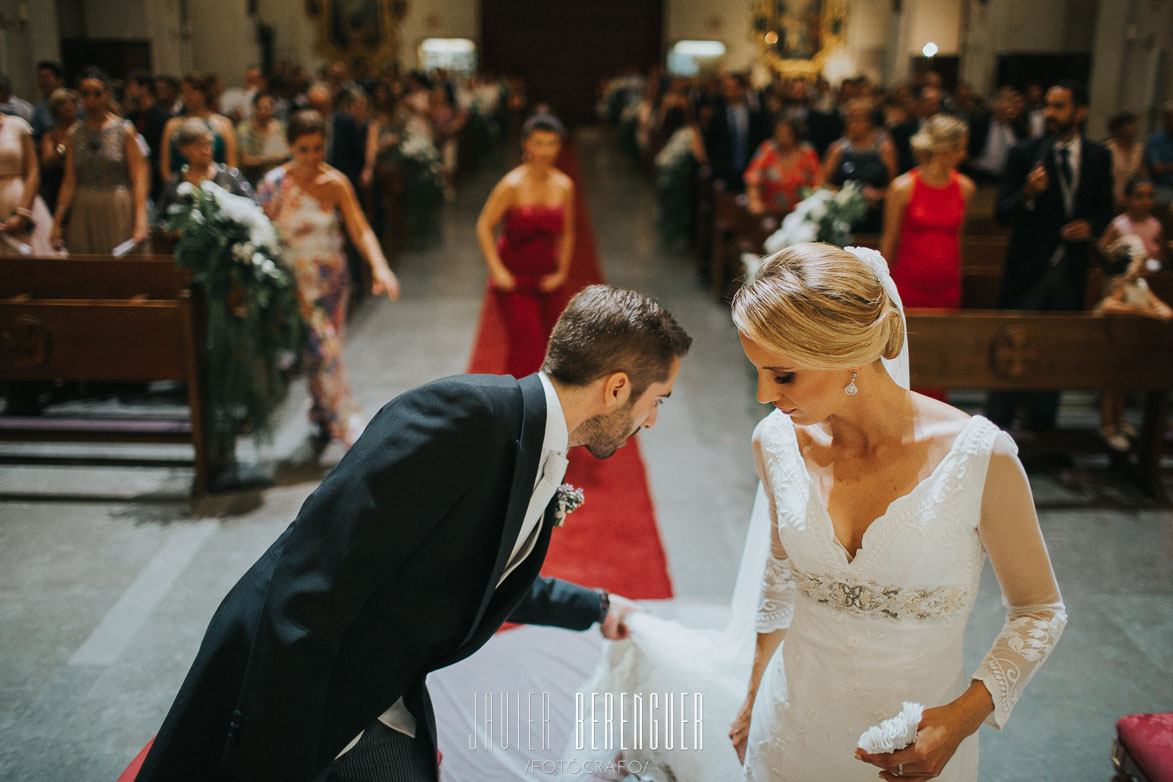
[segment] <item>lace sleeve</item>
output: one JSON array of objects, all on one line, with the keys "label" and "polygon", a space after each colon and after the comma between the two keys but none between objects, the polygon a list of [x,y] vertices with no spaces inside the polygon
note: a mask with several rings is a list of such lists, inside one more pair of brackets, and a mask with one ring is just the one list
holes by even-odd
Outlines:
[{"label": "lace sleeve", "polygon": [[995,708],[985,723],[1000,729],[1004,726],[1011,712],[1027,683],[1053,649],[1066,625],[1067,615],[1062,600],[1053,603],[1025,606],[1009,606],[1005,625],[991,648],[972,677],[983,682],[993,697]]},{"label": "lace sleeve", "polygon": [[768,499],[770,547],[766,559],[754,627],[759,634],[787,628],[793,616],[796,588],[791,564],[779,538],[774,494],[760,441],[760,433],[755,433],[754,443],[755,459],[758,474]]},{"label": "lace sleeve", "polygon": [[982,503],[981,537],[1003,590],[1003,603],[1008,607],[1007,620],[973,677],[985,683],[995,707],[985,723],[1002,729],[1025,687],[1055,646],[1066,624],[1067,616],[1040,530],[1027,478],[1016,456],[1016,446],[1003,432],[995,443],[986,480]]},{"label": "lace sleeve", "polygon": [[775,630],[787,628],[792,620],[796,587],[793,576],[793,571],[788,558],[779,558],[771,551],[766,563],[757,613],[755,619],[755,630],[759,633],[767,633]]}]

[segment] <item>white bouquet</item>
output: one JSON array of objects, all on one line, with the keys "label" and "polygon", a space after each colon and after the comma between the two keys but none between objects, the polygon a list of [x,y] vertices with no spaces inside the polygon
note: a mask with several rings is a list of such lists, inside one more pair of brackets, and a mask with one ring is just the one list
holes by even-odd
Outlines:
[{"label": "white bouquet", "polygon": [[859,738],[858,747],[870,754],[881,754],[893,752],[912,744],[916,736],[917,728],[923,716],[924,706],[918,703],[903,702],[902,711],[893,717],[883,721],[880,725],[869,728]]},{"label": "white bouquet", "polygon": [[692,157],[692,130],[686,126],[675,131],[664,146],[656,156],[655,164],[658,169],[674,168],[682,162]]},{"label": "white bouquet", "polygon": [[849,181],[838,191],[822,188],[815,191],[797,204],[792,212],[786,216],[778,230],[767,239],[764,246],[767,253],[772,254],[791,245],[817,241],[827,242],[842,247],[852,243],[851,224],[867,212],[867,204],[862,194],[862,187],[858,182]]}]

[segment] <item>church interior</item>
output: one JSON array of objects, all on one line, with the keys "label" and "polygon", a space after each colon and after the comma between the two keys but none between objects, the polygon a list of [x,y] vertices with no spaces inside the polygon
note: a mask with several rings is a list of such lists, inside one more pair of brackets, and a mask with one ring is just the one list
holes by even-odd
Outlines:
[{"label": "church interior", "polygon": [[[980,780],[1170,780],[1173,755],[1173,422],[1173,0],[350,0],[0,0],[0,417],[0,780],[133,780],[224,596],[284,530],[384,404],[421,384],[464,373],[527,374],[538,370],[549,323],[530,364],[517,357],[518,311],[502,302],[486,252],[512,230],[485,218],[505,176],[537,162],[530,138],[564,127],[555,165],[569,183],[567,265],[550,299],[560,305],[592,282],[640,291],[670,311],[693,339],[672,392],[648,427],[607,461],[574,451],[569,480],[584,488],[585,504],[553,533],[542,573],[633,599],[646,614],[717,629],[727,620],[759,485],[753,450],[754,429],[770,412],[729,311],[732,297],[763,256],[800,241],[855,244],[883,251],[896,281],[916,227],[913,207],[891,219],[902,184],[939,207],[921,186],[939,171],[959,204],[951,230],[932,225],[948,287],[903,291],[913,389],[992,420],[1016,441],[1069,623],[1005,729],[980,728]],[[677,780],[637,765],[580,775],[565,768],[576,719],[572,700],[611,652],[601,632],[507,625],[470,658],[429,675],[443,782],[538,779]],[[321,154],[338,194],[313,272],[282,258],[292,215],[283,188],[307,154]],[[965,631],[965,669],[974,671],[1007,619],[998,576],[987,561]],[[497,734],[533,693],[553,693],[553,714],[540,746]],[[1017,257],[1049,191],[1069,220],[1032,259]],[[703,752],[732,753],[726,723],[707,720]],[[326,276],[326,253],[339,288],[306,296]],[[1166,714],[1140,731],[1123,717]],[[1031,263],[1042,280],[1006,280]]]}]

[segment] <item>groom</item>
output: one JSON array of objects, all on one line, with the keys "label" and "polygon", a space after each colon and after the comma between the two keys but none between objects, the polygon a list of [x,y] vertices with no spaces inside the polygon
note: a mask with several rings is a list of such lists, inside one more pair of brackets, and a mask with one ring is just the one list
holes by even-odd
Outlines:
[{"label": "groom", "polygon": [[349,452],[304,504],[296,519],[230,591],[212,619],[199,652],[138,776],[138,780],[270,780],[284,782],[335,779],[435,780],[436,776],[435,724],[424,681],[429,672],[450,665],[477,651],[506,620],[583,629],[600,620],[610,636],[619,637],[631,601],[538,575],[555,521],[553,498],[565,472],[567,447],[583,444],[597,458],[607,458],[641,428],[653,427],[660,402],[668,396],[691,339],[668,312],[638,293],[596,284],[575,295],[553,329],[542,372],[519,380],[506,376],[457,376],[413,389],[384,406]]}]

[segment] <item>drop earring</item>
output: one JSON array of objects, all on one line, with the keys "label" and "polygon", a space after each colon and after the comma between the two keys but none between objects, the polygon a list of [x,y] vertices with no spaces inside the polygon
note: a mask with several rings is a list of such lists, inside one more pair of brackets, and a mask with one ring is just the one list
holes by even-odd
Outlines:
[{"label": "drop earring", "polygon": [[844,387],[844,393],[850,396],[853,396],[857,394],[859,390],[855,383],[857,372],[851,372],[851,380],[849,384]]}]

